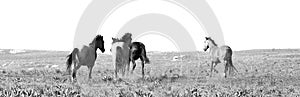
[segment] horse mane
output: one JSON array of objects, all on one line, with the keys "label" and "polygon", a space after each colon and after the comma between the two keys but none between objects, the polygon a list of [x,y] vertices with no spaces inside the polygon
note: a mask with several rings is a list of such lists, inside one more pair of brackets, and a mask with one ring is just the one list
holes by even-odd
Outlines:
[{"label": "horse mane", "polygon": [[122,36],[121,39],[122,40],[127,40],[131,39],[132,34],[128,32],[129,33],[124,33],[126,34]]},{"label": "horse mane", "polygon": [[127,41],[117,38],[112,38],[113,41],[112,44],[118,42],[125,42]]},{"label": "horse mane", "polygon": [[103,39],[103,36],[101,35],[96,35],[96,36],[92,41],[92,42],[88,44],[90,45],[94,44],[97,40],[99,40]]},{"label": "horse mane", "polygon": [[218,46],[215,42],[211,37],[206,37],[205,36],[206,40],[210,40],[211,41],[213,45]]},{"label": "horse mane", "polygon": [[132,34],[130,33],[125,33],[120,39],[118,38],[112,38],[113,41],[112,44],[118,42],[131,42],[132,38],[131,39]]}]

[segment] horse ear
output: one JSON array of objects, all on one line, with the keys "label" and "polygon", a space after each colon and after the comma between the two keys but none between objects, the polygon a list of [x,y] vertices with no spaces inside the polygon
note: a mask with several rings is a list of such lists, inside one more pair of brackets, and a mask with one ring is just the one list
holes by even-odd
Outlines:
[{"label": "horse ear", "polygon": [[112,37],[113,42],[114,41],[117,41],[119,39],[115,38]]},{"label": "horse ear", "polygon": [[210,39],[208,38],[210,37],[205,37],[206,40]]},{"label": "horse ear", "polygon": [[132,34],[129,32],[127,32],[131,38]]}]

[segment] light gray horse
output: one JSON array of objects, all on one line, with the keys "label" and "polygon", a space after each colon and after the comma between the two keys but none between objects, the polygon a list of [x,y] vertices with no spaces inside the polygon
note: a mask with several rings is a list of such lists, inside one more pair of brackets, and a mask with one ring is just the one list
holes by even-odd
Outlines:
[{"label": "light gray horse", "polygon": [[224,75],[225,73],[225,79],[227,76],[227,72],[228,70],[230,75],[234,70],[237,72],[238,72],[236,68],[233,66],[232,59],[232,53],[233,53],[231,48],[230,47],[225,45],[218,47],[218,46],[214,41],[213,39],[209,37],[205,37],[206,41],[205,39],[204,46],[204,51],[208,51],[206,50],[209,49],[209,53],[211,61],[211,72],[210,77],[212,77],[213,70],[214,71],[219,72],[214,68],[218,65],[216,64],[223,62],[225,66]]},{"label": "light gray horse", "polygon": [[113,42],[112,43],[112,49],[111,47],[112,57],[113,65],[115,65],[115,78],[118,78],[118,72],[121,71],[123,76],[124,76],[125,72],[125,68],[127,67],[127,71],[129,71],[129,67],[130,63],[129,58],[129,45],[130,45],[132,40],[131,35],[133,34],[129,33],[125,33],[125,35],[120,39],[116,38],[112,38]]}]

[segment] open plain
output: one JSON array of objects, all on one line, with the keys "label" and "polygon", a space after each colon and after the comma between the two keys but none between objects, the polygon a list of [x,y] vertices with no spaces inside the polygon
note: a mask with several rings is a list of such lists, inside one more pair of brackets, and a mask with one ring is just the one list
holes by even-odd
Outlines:
[{"label": "open plain", "polygon": [[18,52],[6,49],[0,51],[0,96],[19,96],[23,95],[30,96],[66,96],[101,97],[201,97],[235,97],[239,96],[250,97],[254,96],[281,97],[293,97],[300,96],[300,49],[275,49],[255,50],[235,51],[233,54],[233,63],[239,72],[227,78],[222,78],[224,66],[220,64],[216,67],[219,73],[214,73],[213,77],[209,78],[209,57],[207,53],[203,52],[148,52],[147,54],[152,64],[145,64],[145,79],[141,79],[141,66],[139,61],[137,61],[137,66],[133,74],[129,74],[125,76],[118,80],[114,80],[114,65],[112,65],[111,55],[103,54],[98,54],[95,66],[92,75],[92,79],[88,81],[88,70],[86,66],[82,66],[77,73],[77,83],[70,82],[70,75],[66,75],[66,56],[70,52],[58,51],[45,51],[27,50]]}]

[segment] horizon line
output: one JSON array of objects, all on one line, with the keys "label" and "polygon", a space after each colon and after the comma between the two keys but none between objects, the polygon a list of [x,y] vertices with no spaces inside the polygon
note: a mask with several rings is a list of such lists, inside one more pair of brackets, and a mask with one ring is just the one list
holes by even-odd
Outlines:
[{"label": "horizon line", "polygon": [[[254,49],[248,49],[234,50],[232,51],[247,51],[251,50],[249,51],[254,50],[295,50],[300,49],[300,48],[256,48]],[[21,49],[7,48],[0,48],[0,53],[2,49],[3,50],[23,50],[27,51],[25,50],[30,51],[72,51],[70,50],[57,50],[51,49],[53,50],[49,49]],[[206,52],[201,50],[189,51],[164,51],[166,50],[162,51],[154,51],[150,50],[146,52],[199,52],[197,51]]]}]

